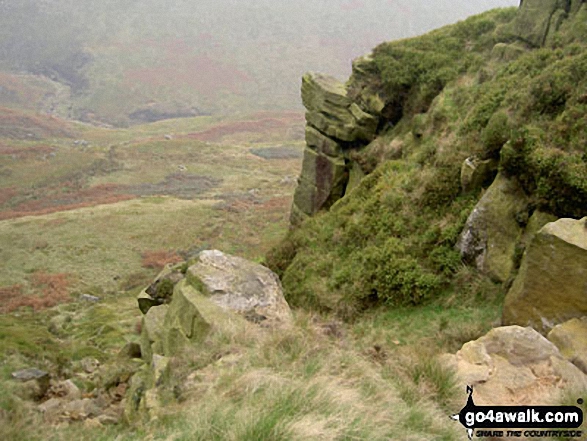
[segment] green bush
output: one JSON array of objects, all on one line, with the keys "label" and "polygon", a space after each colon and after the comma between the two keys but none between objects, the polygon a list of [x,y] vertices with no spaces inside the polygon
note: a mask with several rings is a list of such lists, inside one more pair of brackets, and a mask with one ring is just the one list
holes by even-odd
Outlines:
[{"label": "green bush", "polygon": [[501,111],[493,114],[489,120],[487,125],[481,133],[481,139],[483,147],[482,159],[494,158],[499,156],[499,152],[504,144],[508,141],[511,135],[510,132],[510,124],[508,115],[505,112]]}]

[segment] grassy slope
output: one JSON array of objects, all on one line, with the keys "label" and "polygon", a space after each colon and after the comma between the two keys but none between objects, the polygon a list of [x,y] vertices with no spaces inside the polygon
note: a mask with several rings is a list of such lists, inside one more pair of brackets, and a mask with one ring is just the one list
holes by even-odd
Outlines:
[{"label": "grassy slope", "polygon": [[[83,126],[76,127],[76,134],[88,144],[75,144],[73,139],[56,138],[42,141],[1,141],[6,147],[0,158],[0,170],[5,170],[2,181],[0,240],[4,245],[0,253],[5,264],[0,280],[0,286],[21,285],[29,291],[31,275],[37,272],[66,273],[71,277],[72,289],[96,291],[117,289],[117,279],[141,272],[141,256],[147,252],[161,250],[181,251],[205,246],[218,247],[253,258],[260,258],[283,230],[293,183],[282,182],[285,176],[294,177],[300,158],[266,159],[250,153],[251,149],[281,148],[299,153],[301,146],[295,134],[300,124],[299,117],[286,115],[272,128],[266,128],[253,117],[248,125],[228,120],[219,124],[212,118],[185,120],[137,127],[130,131],[111,131]],[[205,135],[207,139],[215,138],[216,144],[193,139]],[[259,231],[264,229],[269,241],[259,238]],[[163,138],[172,132],[172,139]]]}]

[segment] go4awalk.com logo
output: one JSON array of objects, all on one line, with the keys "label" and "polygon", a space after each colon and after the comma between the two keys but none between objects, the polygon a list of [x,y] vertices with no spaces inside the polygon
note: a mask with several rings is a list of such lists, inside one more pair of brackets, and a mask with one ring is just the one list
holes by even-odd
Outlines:
[{"label": "go4awalk.com logo", "polygon": [[[476,406],[473,399],[473,387],[467,386],[468,399],[467,403],[459,413],[450,417],[459,422],[466,428],[470,441],[475,436],[480,438],[485,437],[497,438],[501,437],[536,438],[541,439],[554,437],[579,438],[584,434],[579,429],[583,423],[583,411],[579,407],[573,406]],[[579,399],[577,404],[582,404],[583,400]]]}]

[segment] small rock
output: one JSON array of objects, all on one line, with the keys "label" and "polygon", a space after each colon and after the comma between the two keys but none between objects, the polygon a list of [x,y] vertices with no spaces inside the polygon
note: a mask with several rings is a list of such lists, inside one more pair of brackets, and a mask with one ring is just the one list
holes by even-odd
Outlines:
[{"label": "small rock", "polygon": [[99,297],[97,297],[92,295],[86,294],[84,294],[80,296],[80,300],[94,303],[98,302],[102,299]]},{"label": "small rock", "polygon": [[87,373],[93,373],[99,368],[100,364],[100,362],[96,359],[87,357],[81,360],[80,364],[83,370]]},{"label": "small rock", "polygon": [[94,429],[102,427],[102,422],[101,422],[99,417],[97,418],[86,419],[84,422],[84,427],[90,429]]},{"label": "small rock", "polygon": [[33,380],[38,380],[45,379],[49,380],[49,375],[47,372],[40,370],[36,368],[30,368],[28,369],[20,370],[12,373],[13,379],[23,382],[27,382]]},{"label": "small rock", "polygon": [[164,137],[165,140],[171,140],[173,139],[172,135],[168,134],[165,134]]},{"label": "small rock", "polygon": [[29,382],[20,383],[14,386],[14,394],[22,399],[27,400],[37,401],[42,399],[46,395],[48,388],[48,382],[38,381],[27,381]]},{"label": "small rock", "polygon": [[61,408],[64,403],[62,399],[56,398],[51,398],[38,406],[37,409],[42,413],[46,415],[46,417],[53,416],[59,413]]},{"label": "small rock", "polygon": [[109,391],[109,394],[112,399],[117,402],[121,401],[124,397],[129,386],[125,383],[120,383],[119,385]]},{"label": "small rock", "polygon": [[77,386],[70,380],[66,380],[56,384],[51,387],[49,391],[53,396],[58,397],[66,398],[69,400],[76,400],[81,399],[81,392]]},{"label": "small rock", "polygon": [[119,420],[118,418],[112,415],[106,414],[98,416],[97,418],[98,422],[102,425],[113,425],[118,424]]},{"label": "small rock", "polygon": [[35,368],[31,368],[13,372],[12,375],[13,379],[25,384],[17,388],[16,393],[18,395],[25,399],[40,400],[47,392],[50,385],[50,377],[48,373]]},{"label": "small rock", "polygon": [[86,398],[85,399],[75,400],[70,402],[65,405],[64,410],[64,414],[68,414],[69,419],[76,420],[85,419],[89,417],[93,417],[97,415],[100,411],[99,407],[90,399]]}]

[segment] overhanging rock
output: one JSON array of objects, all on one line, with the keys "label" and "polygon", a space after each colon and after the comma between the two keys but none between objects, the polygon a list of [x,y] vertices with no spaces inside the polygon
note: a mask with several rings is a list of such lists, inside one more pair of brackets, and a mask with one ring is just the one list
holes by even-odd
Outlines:
[{"label": "overhanging rock", "polygon": [[307,110],[306,117],[306,146],[301,174],[298,183],[293,202],[291,220],[292,224],[297,224],[307,217],[324,208],[328,208],[344,195],[349,178],[349,172],[352,167],[347,152],[349,148],[368,144],[375,136],[379,121],[377,117],[365,111],[348,97],[345,86],[333,77],[316,73],[307,73],[302,80],[302,101]]}]

